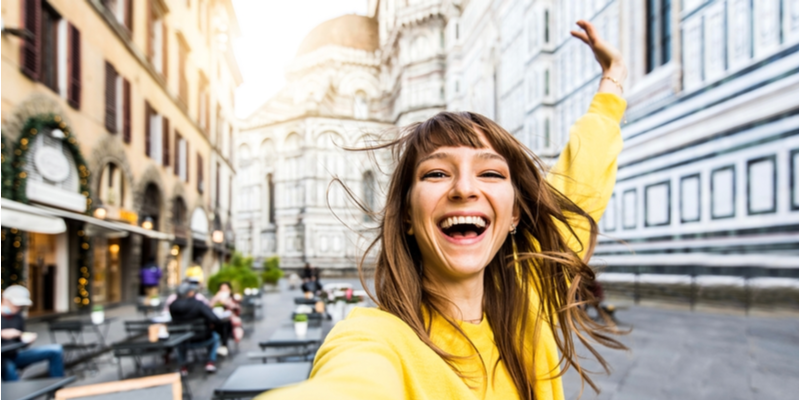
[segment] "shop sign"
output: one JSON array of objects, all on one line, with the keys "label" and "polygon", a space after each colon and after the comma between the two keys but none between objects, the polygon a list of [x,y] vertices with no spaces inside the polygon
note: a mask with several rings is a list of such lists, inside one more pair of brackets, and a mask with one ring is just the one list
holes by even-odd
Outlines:
[{"label": "shop sign", "polygon": [[52,147],[41,146],[37,150],[34,159],[35,166],[40,174],[47,179],[53,182],[62,182],[68,178],[71,170],[69,161],[60,150]]}]

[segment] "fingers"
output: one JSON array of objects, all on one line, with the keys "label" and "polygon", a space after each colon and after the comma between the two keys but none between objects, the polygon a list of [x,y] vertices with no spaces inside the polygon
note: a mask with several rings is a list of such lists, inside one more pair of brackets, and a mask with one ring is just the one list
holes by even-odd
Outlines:
[{"label": "fingers", "polygon": [[593,24],[585,20],[580,20],[575,23],[586,31],[588,37],[590,42],[594,43],[600,39],[596,29]]},{"label": "fingers", "polygon": [[592,46],[592,45],[586,33],[582,32],[574,31],[570,31],[571,35],[579,39],[585,43],[590,46]]}]

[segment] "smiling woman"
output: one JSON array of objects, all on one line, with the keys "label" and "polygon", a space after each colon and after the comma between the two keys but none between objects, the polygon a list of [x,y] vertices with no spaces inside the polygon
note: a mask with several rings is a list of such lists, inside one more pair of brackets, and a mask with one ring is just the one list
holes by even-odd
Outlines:
[{"label": "smiling woman", "polygon": [[326,398],[371,399],[564,399],[560,376],[568,368],[575,368],[583,379],[597,389],[580,365],[574,341],[575,337],[607,367],[590,342],[619,349],[625,347],[608,335],[618,332],[609,319],[601,324],[590,319],[580,306],[597,301],[589,288],[596,276],[587,263],[596,242],[597,224],[612,193],[616,175],[616,158],[622,147],[619,125],[626,103],[618,95],[627,71],[618,52],[598,37],[590,23],[578,21],[585,32],[572,32],[591,47],[604,72],[600,87],[587,113],[571,127],[569,141],[554,168],[545,176],[546,166],[508,132],[486,117],[470,112],[443,112],[423,122],[408,126],[398,140],[374,148],[392,148],[398,165],[392,174],[377,238],[367,252],[377,247],[378,255],[375,271],[375,297],[378,309],[355,309],[346,320],[336,324],[319,350],[308,382],[268,394],[267,399]]}]

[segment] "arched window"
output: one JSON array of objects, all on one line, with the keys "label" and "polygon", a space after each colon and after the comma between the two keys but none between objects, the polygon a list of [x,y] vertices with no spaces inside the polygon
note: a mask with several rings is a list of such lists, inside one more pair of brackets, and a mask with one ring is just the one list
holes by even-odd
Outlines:
[{"label": "arched window", "polygon": [[128,205],[125,200],[126,193],[125,180],[121,169],[115,163],[107,163],[103,169],[100,180],[98,191],[101,204],[111,206],[124,208]]},{"label": "arched window", "polygon": [[[376,195],[375,191],[376,187],[376,183],[374,175],[372,171],[365,171],[362,177],[362,189],[364,204],[370,213],[374,213],[376,205]],[[364,221],[367,222],[371,219],[369,214],[364,214]]]},{"label": "arched window", "polygon": [[363,120],[368,118],[369,113],[368,108],[367,96],[366,96],[365,92],[359,90],[355,95],[354,104],[354,118]]},{"label": "arched window", "polygon": [[187,207],[184,201],[181,197],[177,197],[173,200],[172,221],[174,232],[176,236],[185,237],[187,232]]}]

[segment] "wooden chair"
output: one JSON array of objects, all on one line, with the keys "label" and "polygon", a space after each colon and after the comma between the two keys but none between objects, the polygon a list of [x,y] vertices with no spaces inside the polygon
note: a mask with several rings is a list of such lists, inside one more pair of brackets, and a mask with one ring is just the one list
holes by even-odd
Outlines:
[{"label": "wooden chair", "polygon": [[56,391],[55,400],[63,400],[95,398],[101,395],[103,399],[112,400],[145,399],[152,400],[180,400],[184,397],[180,374],[176,373],[162,375],[97,384],[66,388]]}]

